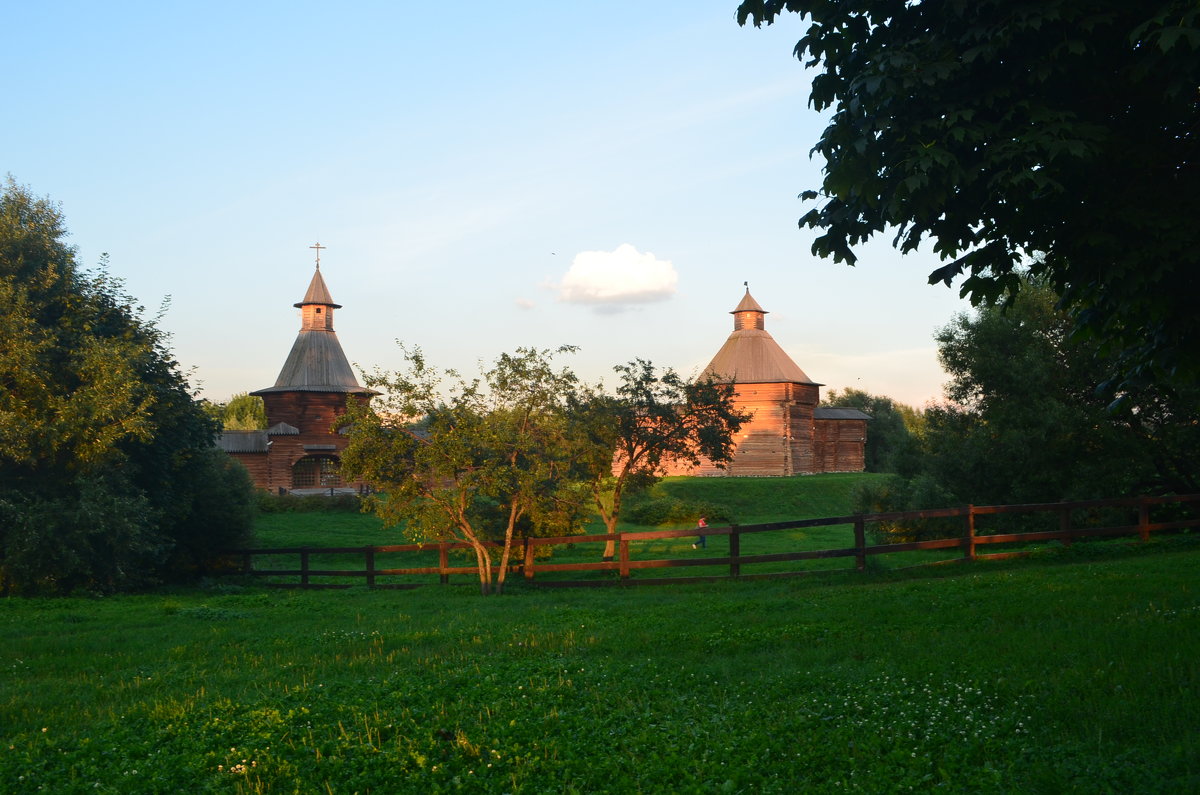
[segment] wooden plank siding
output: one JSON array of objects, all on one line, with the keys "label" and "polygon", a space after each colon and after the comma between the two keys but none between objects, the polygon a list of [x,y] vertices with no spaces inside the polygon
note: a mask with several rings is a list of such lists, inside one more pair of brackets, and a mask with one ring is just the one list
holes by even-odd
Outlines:
[{"label": "wooden plank siding", "polygon": [[859,472],[865,469],[865,445],[867,430],[867,420],[827,419],[815,419],[813,429],[814,472]]},{"label": "wooden plank siding", "polygon": [[[336,419],[345,412],[347,397],[364,402],[370,399],[370,395],[339,392],[291,391],[262,394],[271,427],[283,422],[299,430],[298,434],[271,434],[268,452],[256,454],[234,454],[234,458],[246,466],[256,487],[273,491],[293,488],[293,468],[298,461],[310,455],[327,455],[339,459],[348,444],[346,437],[333,429]],[[341,485],[358,488],[365,485],[357,482],[346,482]]]},{"label": "wooden plank siding", "polygon": [[819,385],[784,383],[739,384],[735,387],[734,402],[739,410],[752,415],[735,436],[734,459],[723,469],[705,459],[698,468],[676,460],[664,466],[663,473],[669,475],[722,476],[786,476],[832,472],[855,472],[864,470],[867,421],[862,419],[818,419],[813,416],[819,400]]}]

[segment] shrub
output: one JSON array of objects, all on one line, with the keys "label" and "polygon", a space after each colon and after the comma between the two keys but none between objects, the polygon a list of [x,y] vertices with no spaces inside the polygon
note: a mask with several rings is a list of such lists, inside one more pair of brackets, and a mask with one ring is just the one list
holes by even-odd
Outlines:
[{"label": "shrub", "polygon": [[355,494],[338,494],[333,496],[277,494],[264,490],[258,490],[256,498],[256,508],[259,513],[324,512],[361,512],[361,498]]},{"label": "shrub", "polygon": [[180,492],[174,508],[176,515],[167,528],[175,544],[170,560],[169,571],[175,578],[210,572],[222,551],[251,545],[255,512],[255,492],[250,476],[243,466],[218,449],[212,448],[197,455],[189,469],[189,487]]},{"label": "shrub", "polygon": [[55,498],[10,495],[0,502],[0,523],[6,527],[0,559],[0,592],[29,595],[86,591],[110,593],[155,583],[172,542],[156,530],[158,517],[145,498],[135,490],[122,490],[112,477],[81,478]]},{"label": "shrub", "polygon": [[[863,514],[901,512],[950,507],[955,501],[952,495],[929,476],[921,475],[911,479],[894,476],[881,480],[865,481],[857,485],[852,494],[854,512]],[[902,543],[960,536],[963,531],[963,521],[954,517],[903,521],[872,522],[871,533],[879,543]]]},{"label": "shrub", "polygon": [[661,526],[675,524],[693,523],[701,516],[706,517],[709,524],[733,522],[732,512],[726,506],[706,501],[687,501],[663,495],[642,492],[630,495],[622,509],[622,518],[630,523],[648,526]]}]

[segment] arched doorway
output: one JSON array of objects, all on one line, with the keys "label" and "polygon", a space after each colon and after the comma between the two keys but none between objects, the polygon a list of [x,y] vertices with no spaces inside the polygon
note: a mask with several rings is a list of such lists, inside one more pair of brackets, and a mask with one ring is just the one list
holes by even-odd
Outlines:
[{"label": "arched doorway", "polygon": [[292,488],[340,487],[342,483],[339,471],[339,462],[336,457],[328,455],[311,455],[300,459],[292,466]]}]

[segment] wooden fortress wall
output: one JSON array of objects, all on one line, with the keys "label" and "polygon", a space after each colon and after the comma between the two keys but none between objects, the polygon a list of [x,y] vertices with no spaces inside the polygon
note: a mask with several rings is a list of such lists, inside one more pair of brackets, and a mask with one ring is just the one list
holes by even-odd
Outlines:
[{"label": "wooden fortress wall", "polygon": [[675,461],[663,468],[664,474],[710,476],[784,476],[830,472],[863,471],[865,462],[863,452],[866,435],[866,420],[815,419],[813,413],[819,399],[819,386],[793,383],[740,384],[735,391],[735,402],[739,409],[753,415],[735,436],[736,448],[733,461],[722,469],[705,460],[697,468]]},{"label": "wooden fortress wall", "polygon": [[[295,391],[263,394],[269,426],[273,427],[280,423],[285,423],[299,429],[299,434],[270,435],[269,453],[259,456],[263,462],[246,462],[256,486],[274,491],[280,488],[292,489],[292,467],[302,458],[313,455],[327,455],[340,458],[349,441],[333,428],[336,418],[345,412],[347,393]],[[356,399],[364,401],[369,399],[367,395],[352,395]],[[361,484],[346,482],[347,487]]]}]

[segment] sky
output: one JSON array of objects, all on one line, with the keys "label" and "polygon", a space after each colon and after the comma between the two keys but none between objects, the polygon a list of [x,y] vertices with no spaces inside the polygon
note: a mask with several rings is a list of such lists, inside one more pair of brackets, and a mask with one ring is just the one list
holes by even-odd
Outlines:
[{"label": "sky", "polygon": [[886,237],[861,246],[856,268],[812,256],[814,231],[798,229],[802,190],[819,187],[822,162],[809,156],[827,120],[807,106],[809,75],[791,52],[805,25],[793,14],[762,30],[736,25],[736,0],[412,3],[408,2],[44,2],[7,4],[1,53],[7,117],[0,127],[0,172],[60,204],[82,265],[92,267],[107,253],[111,272],[157,321],[192,384],[213,401],[273,385],[299,327],[299,309],[321,243],[321,272],[339,309],[334,324],[348,359],[362,371],[403,366],[398,340],[421,348],[430,364],[469,372],[516,347],[580,347],[566,362],[587,381],[615,382],[611,367],[638,357],[691,376],[702,370],[733,329],[731,312],[748,286],[767,314],[766,329],[807,374],[827,389],[859,388],[919,407],[941,398],[944,380],[932,334],[969,306],[951,289],[925,282],[939,261],[929,252],[899,256]]}]

